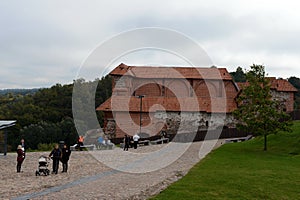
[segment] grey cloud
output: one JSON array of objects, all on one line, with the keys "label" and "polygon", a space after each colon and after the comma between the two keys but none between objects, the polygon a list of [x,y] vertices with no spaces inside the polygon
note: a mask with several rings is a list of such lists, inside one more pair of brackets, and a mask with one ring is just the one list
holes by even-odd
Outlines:
[{"label": "grey cloud", "polygon": [[[60,1],[54,0],[41,2],[28,0],[23,2],[11,0],[11,1],[0,1],[0,71],[7,76],[0,81],[0,87],[13,87],[17,85],[26,87],[51,84],[57,82],[66,82],[73,79],[80,65],[89,54],[97,45],[118,33],[130,29],[152,26],[174,29],[192,38],[201,44],[217,65],[232,67],[236,65],[247,66],[254,61],[258,61],[275,66],[270,70],[279,73],[280,67],[283,63],[288,63],[291,71],[297,71],[300,47],[298,37],[300,33],[298,23],[299,15],[298,11],[293,18],[288,12],[291,8],[287,4],[284,8],[284,13],[277,14],[281,8],[274,3],[266,6],[262,9],[254,5],[230,1],[225,3],[201,1],[193,1],[184,3],[180,1],[122,1]],[[145,60],[142,56],[129,59],[136,63],[151,62],[151,60]],[[150,55],[162,63],[173,62],[169,57],[160,61],[159,55]],[[41,79],[36,79],[33,75],[39,71],[44,71],[37,76]],[[285,62],[275,58],[287,59]],[[101,67],[101,62],[97,65]]]}]

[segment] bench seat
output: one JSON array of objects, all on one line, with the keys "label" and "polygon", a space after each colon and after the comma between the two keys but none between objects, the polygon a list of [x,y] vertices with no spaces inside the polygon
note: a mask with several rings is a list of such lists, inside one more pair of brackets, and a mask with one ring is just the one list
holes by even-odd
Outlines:
[{"label": "bench seat", "polygon": [[78,147],[77,148],[77,144],[72,145],[74,146],[70,146],[70,150],[73,151],[81,149],[79,148],[84,149],[85,148],[89,150],[93,150],[92,151],[96,149],[96,146],[93,144],[89,145],[85,145]]}]

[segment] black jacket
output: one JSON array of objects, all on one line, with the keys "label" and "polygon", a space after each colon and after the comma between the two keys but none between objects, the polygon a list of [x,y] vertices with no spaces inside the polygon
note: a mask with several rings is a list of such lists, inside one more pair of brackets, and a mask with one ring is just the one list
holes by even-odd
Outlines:
[{"label": "black jacket", "polygon": [[50,154],[49,156],[50,158],[53,154],[53,158],[56,159],[60,159],[61,155],[61,150],[60,149],[56,149],[54,148]]},{"label": "black jacket", "polygon": [[68,161],[71,154],[71,150],[67,148],[63,148],[62,151],[62,158],[61,156],[62,160],[63,161]]}]

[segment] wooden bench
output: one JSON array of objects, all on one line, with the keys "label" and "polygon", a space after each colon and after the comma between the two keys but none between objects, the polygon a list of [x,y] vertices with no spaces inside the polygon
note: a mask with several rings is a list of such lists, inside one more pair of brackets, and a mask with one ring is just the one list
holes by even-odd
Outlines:
[{"label": "wooden bench", "polygon": [[138,141],[139,146],[140,145],[144,145],[145,146],[150,144],[150,140],[142,140]]},{"label": "wooden bench", "polygon": [[235,138],[230,138],[225,140],[225,143],[239,142],[246,141],[252,138],[254,136],[251,135],[249,135],[245,137]]},{"label": "wooden bench", "polygon": [[104,144],[102,143],[98,143],[100,144],[96,144],[98,145],[96,146],[98,150],[111,150],[116,146],[112,143]]},{"label": "wooden bench", "polygon": [[91,150],[92,151],[96,149],[96,146],[93,144],[89,145],[85,145],[78,147],[77,146],[79,145],[75,144],[72,146],[70,146],[70,150],[72,151],[81,150],[79,149],[84,149]]},{"label": "wooden bench", "polygon": [[[142,141],[138,141],[138,145],[144,145],[145,146],[150,145],[150,140],[140,140]],[[124,145],[124,143],[120,143],[120,148],[124,148],[125,143]],[[131,143],[130,145],[129,143],[129,148],[132,148],[133,147],[133,143]]]},{"label": "wooden bench", "polygon": [[159,144],[168,143],[169,142],[169,138],[162,138],[160,139],[156,139],[158,140],[151,141],[151,144]]}]

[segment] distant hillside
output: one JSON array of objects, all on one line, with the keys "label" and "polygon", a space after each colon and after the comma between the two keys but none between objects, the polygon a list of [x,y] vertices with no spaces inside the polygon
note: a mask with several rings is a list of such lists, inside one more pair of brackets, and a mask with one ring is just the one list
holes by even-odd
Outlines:
[{"label": "distant hillside", "polygon": [[[9,130],[10,132],[7,139],[9,146],[14,150],[18,144],[21,138],[24,138],[29,149],[38,149],[39,144],[51,144],[60,141],[64,141],[69,144],[74,144],[77,140],[78,134],[74,124],[72,106],[72,97],[73,87],[75,83],[78,91],[81,93],[80,98],[75,99],[77,104],[84,106],[89,105],[88,96],[91,95],[90,100],[94,98],[95,108],[105,101],[111,96],[112,86],[112,82],[111,77],[107,76],[93,81],[86,81],[82,79],[75,80],[73,84],[65,84],[67,85],[56,84],[49,88],[31,89],[14,89],[0,90],[0,119],[14,119],[17,121],[16,125]],[[76,120],[81,126],[80,134],[85,134],[86,130],[98,128],[99,124],[103,124],[103,116],[101,112],[96,112],[99,123],[94,123],[93,115],[90,114],[85,107],[81,107],[82,109],[81,118]],[[98,84],[96,92],[90,90],[96,83]],[[1,142],[1,131],[0,133],[0,144]]]},{"label": "distant hillside", "polygon": [[34,88],[32,89],[6,89],[0,90],[0,95],[5,95],[10,93],[13,94],[18,94],[23,95],[34,94],[41,88]]}]

